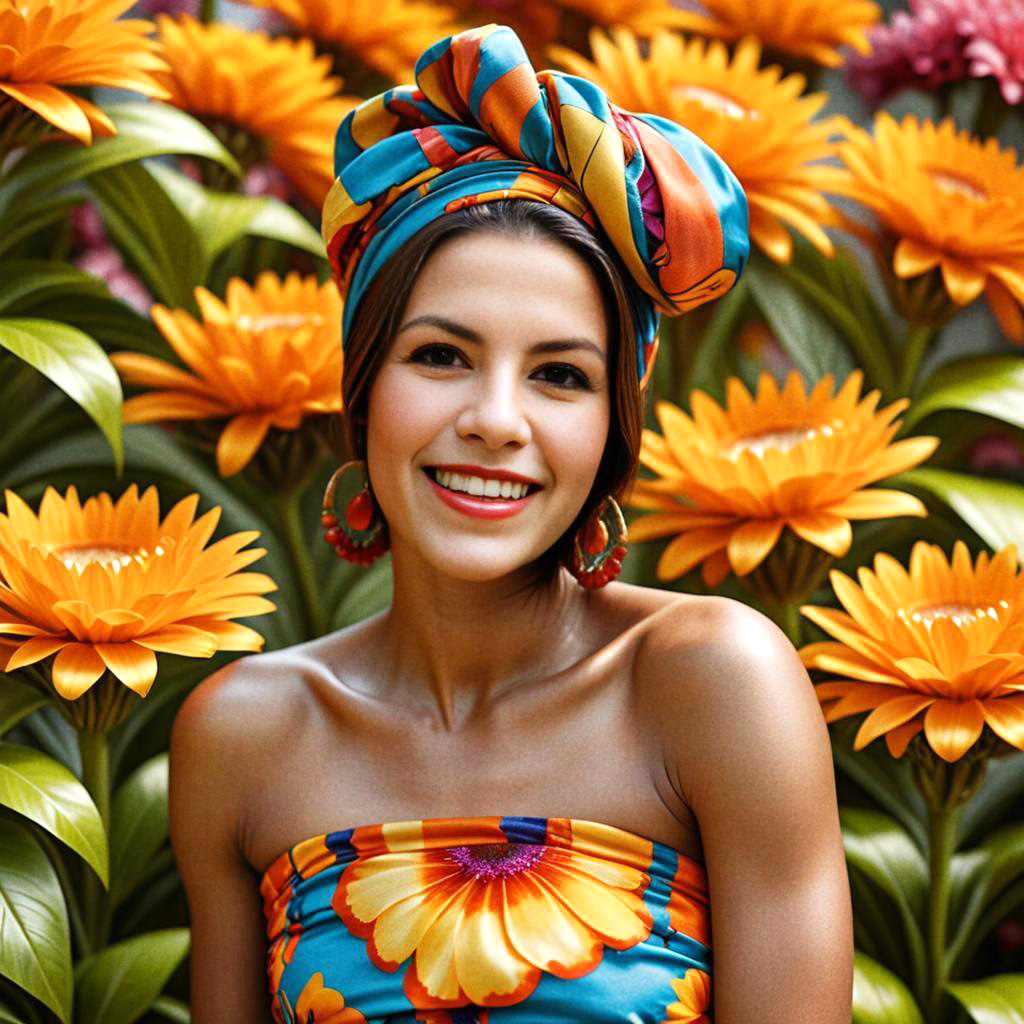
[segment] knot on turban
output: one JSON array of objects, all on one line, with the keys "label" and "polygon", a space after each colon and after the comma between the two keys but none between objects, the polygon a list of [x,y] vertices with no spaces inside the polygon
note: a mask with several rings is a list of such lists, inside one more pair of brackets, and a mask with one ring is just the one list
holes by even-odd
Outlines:
[{"label": "knot on turban", "polygon": [[518,37],[510,28],[491,24],[444,38],[422,54],[415,67],[416,85],[398,86],[365,101],[345,117],[336,133],[335,180],[324,203],[322,230],[335,277],[346,298],[342,334],[347,337],[360,299],[387,259],[428,222],[469,205],[505,198],[524,198],[558,205],[604,233],[629,273],[637,311],[637,363],[639,379],[645,380],[655,353],[659,312],[676,315],[726,293],[742,270],[749,252],[747,202],[738,180],[719,156],[686,128],[660,116],[622,111],[592,81],[551,70],[535,72]]}]

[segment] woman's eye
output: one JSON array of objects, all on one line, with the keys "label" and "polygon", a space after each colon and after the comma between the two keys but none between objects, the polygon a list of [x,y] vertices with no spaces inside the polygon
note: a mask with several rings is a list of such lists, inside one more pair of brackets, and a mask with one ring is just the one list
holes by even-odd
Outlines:
[{"label": "woman's eye", "polygon": [[440,344],[425,346],[415,351],[410,357],[411,361],[423,363],[432,366],[455,366],[461,357],[457,350],[451,346]]},{"label": "woman's eye", "polygon": [[588,379],[580,370],[567,364],[550,364],[541,368],[540,373],[546,375],[546,382],[561,388],[570,389],[590,389],[590,383]]}]

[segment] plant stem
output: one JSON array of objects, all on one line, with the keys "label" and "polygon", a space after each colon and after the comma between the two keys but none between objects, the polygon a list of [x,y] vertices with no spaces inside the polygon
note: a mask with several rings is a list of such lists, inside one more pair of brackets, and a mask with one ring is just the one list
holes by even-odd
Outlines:
[{"label": "plant stem", "polygon": [[800,612],[801,600],[792,600],[784,603],[781,608],[782,620],[782,626],[794,647],[799,649],[802,638],[802,616]]},{"label": "plant stem", "polygon": [[292,490],[279,493],[274,499],[284,539],[297,573],[304,611],[304,624],[308,638],[320,637],[326,630],[323,610],[319,597],[307,540],[303,534],[300,510],[302,487],[297,487]]},{"label": "plant stem", "polygon": [[901,397],[911,395],[921,363],[928,346],[937,332],[937,328],[930,324],[918,324],[911,327],[902,354],[902,364],[900,368],[897,390],[897,395]]},{"label": "plant stem", "polygon": [[209,24],[215,20],[216,6],[216,0],[200,0],[199,11],[199,20],[205,24]]},{"label": "plant stem", "polygon": [[[110,808],[110,774],[109,743],[106,733],[81,729],[78,734],[83,776],[83,783],[89,792],[99,812],[105,830],[109,836]],[[102,906],[101,888],[102,884],[90,867],[83,864],[82,879],[82,911],[85,930],[93,951],[105,947],[107,940],[107,917]]]},{"label": "plant stem", "polygon": [[947,982],[946,941],[947,919],[950,890],[951,861],[955,848],[956,831],[960,808],[933,806],[929,811],[929,865],[930,879],[927,940],[930,975],[928,1006],[928,1020],[936,1024],[940,1021],[940,1010]]}]

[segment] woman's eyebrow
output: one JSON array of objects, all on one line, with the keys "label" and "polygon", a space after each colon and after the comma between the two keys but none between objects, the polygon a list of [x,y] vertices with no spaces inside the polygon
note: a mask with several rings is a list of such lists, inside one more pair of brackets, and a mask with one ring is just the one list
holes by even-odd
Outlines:
[{"label": "woman's eyebrow", "polygon": [[[482,343],[482,336],[470,328],[441,316],[430,314],[424,314],[404,323],[397,333],[401,333],[414,326],[425,325],[437,327],[465,340],[476,343]],[[587,349],[592,351],[603,360],[606,356],[604,350],[587,338],[574,337],[537,342],[529,348],[530,354],[553,352],[562,352],[577,349]]]}]

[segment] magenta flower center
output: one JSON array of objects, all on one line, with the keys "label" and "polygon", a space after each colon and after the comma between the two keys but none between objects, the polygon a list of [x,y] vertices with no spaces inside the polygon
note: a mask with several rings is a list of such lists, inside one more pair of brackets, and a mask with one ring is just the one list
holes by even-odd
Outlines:
[{"label": "magenta flower center", "polygon": [[448,852],[449,858],[460,866],[464,872],[484,881],[489,881],[499,877],[507,877],[529,869],[544,856],[544,847],[536,844],[503,843],[453,847]]}]

